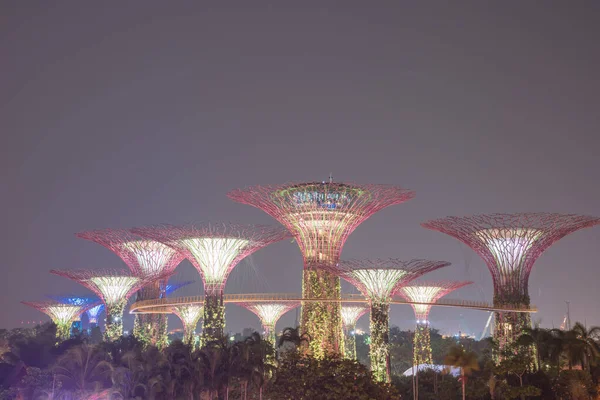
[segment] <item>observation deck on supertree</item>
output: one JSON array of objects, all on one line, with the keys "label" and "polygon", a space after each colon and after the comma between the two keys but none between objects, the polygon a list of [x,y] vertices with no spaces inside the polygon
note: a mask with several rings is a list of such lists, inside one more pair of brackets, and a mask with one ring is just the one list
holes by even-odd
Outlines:
[{"label": "observation deck on supertree", "polygon": [[202,317],[203,307],[202,305],[191,304],[189,305],[180,305],[172,307],[171,311],[180,318],[184,327],[184,333],[183,342],[190,346],[195,346],[195,330],[197,325],[199,321]]},{"label": "observation deck on supertree", "polygon": [[355,260],[341,261],[336,269],[341,276],[358,288],[361,293],[369,299],[370,309],[370,319],[371,341],[370,350],[371,368],[376,379],[380,381],[391,382],[391,377],[389,347],[389,303],[393,295],[404,285],[428,272],[450,265],[450,263],[442,261],[417,260],[403,261],[395,259],[377,259],[373,260]]},{"label": "observation deck on supertree", "polygon": [[42,302],[23,302],[21,303],[33,307],[46,314],[50,317],[57,327],[56,335],[59,341],[68,339],[70,335],[71,324],[75,318],[76,318],[90,306],[89,304],[84,305],[66,304],[56,301],[44,301]]},{"label": "observation deck on supertree", "polygon": [[356,324],[359,318],[363,316],[369,309],[368,306],[360,304],[351,304],[346,305],[342,304],[341,311],[341,315],[344,329],[345,351],[345,356],[347,359],[356,360],[356,347],[355,334]]},{"label": "observation deck on supertree", "polygon": [[[161,298],[165,293],[160,289],[165,287],[168,278],[183,259],[185,257],[165,244],[151,240],[143,239],[128,230],[120,229],[105,229],[76,233],[77,237],[98,243],[115,253],[126,263],[133,275],[149,283],[140,288],[137,294],[137,300],[145,300]],[[143,342],[162,347],[167,344],[167,318],[163,315],[135,315],[133,334]]]},{"label": "observation deck on supertree", "polygon": [[107,341],[113,341],[119,338],[123,333],[123,325],[122,320],[124,308],[130,296],[147,282],[127,271],[123,270],[51,270],[50,273],[65,277],[75,281],[86,287],[92,291],[103,301],[106,311],[106,316],[105,337]]},{"label": "observation deck on supertree", "polygon": [[[416,319],[416,327],[414,335],[413,365],[425,364],[432,365],[433,363],[428,316],[431,309],[431,303],[435,303],[437,300],[451,292],[472,283],[467,281],[460,282],[450,281],[433,281],[429,282],[414,282],[400,288],[398,293],[407,300],[413,302],[411,305],[414,311]],[[420,302],[425,304],[418,304]]]},{"label": "observation deck on supertree", "polygon": [[[568,214],[544,213],[518,213],[516,214],[496,214],[461,217],[450,217],[429,221],[422,224],[425,228],[439,231],[454,237],[473,249],[485,262],[492,276],[494,288],[494,306],[507,305],[526,308],[530,305],[528,290],[528,281],[530,273],[537,258],[552,244],[563,237],[580,229],[600,224],[600,218]],[[507,344],[512,344],[523,328],[531,326],[531,316],[527,313],[496,312],[494,337],[498,343],[501,351]]]},{"label": "observation deck on supertree", "polygon": [[223,223],[225,224],[208,224],[193,226],[178,226],[166,225],[131,229],[135,233],[146,238],[158,241],[175,249],[192,263],[201,275],[204,285],[205,298],[202,337],[202,343],[220,339],[223,335],[225,323],[225,307],[223,303],[223,292],[228,276],[235,266],[243,259],[261,248],[290,236],[288,232],[281,228],[261,225],[248,226]]},{"label": "observation deck on supertree", "polygon": [[[389,206],[402,203],[414,197],[414,192],[399,187],[387,185],[362,185],[334,182],[331,177],[328,182],[314,182],[250,187],[231,191],[227,194],[232,200],[259,208],[284,225],[294,236],[304,257],[303,290],[303,298],[340,298],[341,291],[339,278],[330,272],[329,267],[334,266],[338,263],[344,243],[352,232],[363,222],[375,213]],[[323,358],[327,353],[343,355],[343,330],[339,303],[324,303],[313,302],[303,304],[301,322],[302,330],[312,336],[308,351],[317,358]]]},{"label": "observation deck on supertree", "polygon": [[276,329],[275,331],[276,324],[282,315],[299,306],[301,302],[266,302],[262,303],[252,302],[239,302],[238,305],[247,309],[255,314],[261,321],[262,326],[265,333],[265,337],[275,348],[276,344]]}]

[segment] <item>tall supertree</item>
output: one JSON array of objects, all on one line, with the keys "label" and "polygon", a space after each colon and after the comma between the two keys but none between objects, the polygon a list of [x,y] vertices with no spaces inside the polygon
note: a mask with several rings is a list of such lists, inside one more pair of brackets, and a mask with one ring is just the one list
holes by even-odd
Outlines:
[{"label": "tall supertree", "polygon": [[[172,248],[156,241],[143,239],[128,230],[120,229],[105,229],[76,233],[77,237],[95,242],[111,250],[126,263],[133,275],[147,282],[147,284],[139,289],[137,296],[137,301],[162,298],[165,292],[160,289],[166,287],[168,278],[184,257]],[[162,347],[167,344],[167,316],[163,314],[135,314],[133,334],[143,342]]]},{"label": "tall supertree", "polygon": [[[473,249],[485,262],[492,275],[494,290],[494,305],[500,307],[528,308],[530,304],[528,289],[528,281],[530,273],[537,258],[553,243],[565,236],[580,229],[599,224],[600,219],[595,217],[552,213],[519,213],[515,214],[497,214],[462,217],[450,217],[429,221],[421,225],[426,228],[439,231],[454,237]],[[502,350],[507,343],[512,343],[524,328],[532,326],[529,313],[507,312],[496,312],[494,337]]]},{"label": "tall supertree", "polygon": [[35,308],[49,316],[57,327],[56,336],[60,341],[68,339],[70,335],[70,331],[72,322],[76,318],[88,308],[89,304],[82,305],[70,304],[66,304],[51,300],[53,301],[33,302],[21,302],[24,304]]},{"label": "tall supertree", "polygon": [[[92,297],[85,297],[73,295],[47,295],[47,297],[55,301],[65,304],[88,306],[88,311],[95,306],[99,306],[101,303],[99,299]],[[72,322],[71,329],[71,334],[75,330],[82,331],[81,316],[84,313],[81,313],[74,318]]]},{"label": "tall supertree", "polygon": [[83,285],[95,293],[103,302],[105,306],[106,312],[105,337],[107,341],[112,341],[117,339],[123,334],[123,326],[122,322],[123,312],[128,299],[131,295],[146,283],[145,281],[127,271],[115,270],[50,270],[51,273],[71,279]]},{"label": "tall supertree", "polygon": [[276,342],[276,332],[275,327],[277,322],[283,314],[284,314],[300,305],[300,302],[288,301],[290,302],[241,302],[237,304],[247,309],[255,314],[261,321],[263,329],[265,333],[265,337],[275,348]]},{"label": "tall supertree", "polygon": [[202,305],[194,304],[182,304],[171,308],[172,312],[179,317],[182,322],[184,329],[183,342],[191,346],[195,346],[195,330],[197,325],[199,321],[202,317],[203,307]]},{"label": "tall supertree", "polygon": [[403,261],[395,259],[353,260],[339,262],[337,269],[342,277],[357,287],[362,294],[368,298],[370,306],[370,323],[371,339],[370,350],[371,368],[376,380],[390,382],[391,378],[389,347],[389,303],[392,297],[398,290],[402,286],[424,274],[451,264],[444,261],[417,260]]},{"label": "tall supertree", "polygon": [[363,304],[351,304],[347,305],[342,305],[341,310],[341,314],[344,330],[344,338],[345,342],[344,346],[345,350],[345,356],[347,359],[356,360],[356,345],[355,334],[356,324],[359,318],[365,314],[369,309],[369,307]]},{"label": "tall supertree", "polygon": [[248,226],[229,224],[205,224],[194,226],[177,226],[167,225],[132,229],[133,232],[147,238],[161,242],[175,249],[189,260],[199,272],[203,279],[205,295],[202,338],[203,343],[222,338],[225,324],[225,307],[223,303],[223,292],[228,276],[233,269],[242,259],[267,245],[290,236],[284,229],[278,227],[262,226]]},{"label": "tall supertree", "polygon": [[442,297],[455,290],[472,283],[466,281],[462,282],[450,281],[430,282],[414,282],[400,288],[398,294],[410,301],[416,317],[416,327],[414,336],[413,359],[414,365],[425,364],[431,365],[433,363],[428,316],[433,303]]},{"label": "tall supertree", "polygon": [[195,282],[193,281],[182,281],[180,282],[169,282],[161,286],[161,298],[163,298],[167,297],[171,294],[180,289],[193,283]]},{"label": "tall supertree", "polygon": [[[380,185],[362,185],[334,182],[331,177],[328,182],[314,182],[252,187],[230,191],[227,195],[235,201],[261,209],[286,227],[294,236],[304,257],[304,266],[302,294],[304,298],[319,299],[339,299],[341,294],[339,277],[331,272],[330,268],[338,263],[344,243],[352,232],[363,222],[375,213],[389,206],[402,203],[414,197],[414,192],[396,186]],[[322,358],[327,354],[344,355],[343,329],[340,312],[340,302],[305,302],[302,307],[301,325],[304,332],[310,335],[309,353],[318,358]]]},{"label": "tall supertree", "polygon": [[103,303],[97,305],[92,307],[86,311],[88,318],[89,328],[90,330],[95,327],[98,326],[98,319],[100,315],[104,310],[104,308],[105,308]]}]

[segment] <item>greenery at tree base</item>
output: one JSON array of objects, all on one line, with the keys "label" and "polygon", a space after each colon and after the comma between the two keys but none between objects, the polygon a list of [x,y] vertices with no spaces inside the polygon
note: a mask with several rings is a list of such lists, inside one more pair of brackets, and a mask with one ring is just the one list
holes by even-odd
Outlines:
[{"label": "greenery at tree base", "polygon": [[[56,327],[51,323],[28,329],[0,330],[0,400],[93,400],[237,400],[368,399],[379,400],[412,399],[416,387],[419,400],[454,400],[462,398],[463,382],[465,399],[472,400],[538,399],[543,400],[587,400],[599,398],[597,392],[600,375],[599,329],[576,324],[571,330],[550,330],[537,327],[525,329],[516,342],[500,351],[497,344],[490,340],[477,341],[464,338],[442,338],[436,330],[430,331],[435,364],[453,364],[463,369],[465,378],[442,371],[424,370],[415,377],[401,375],[411,367],[413,333],[392,327],[389,333],[392,376],[392,384],[377,382],[368,368],[369,335],[355,335],[359,362],[331,357],[319,359],[302,355],[311,338],[296,328],[286,328],[277,343],[277,349],[257,333],[249,333],[236,342],[223,338],[207,343],[197,351],[178,340],[161,349],[144,343],[131,336],[123,336],[111,342],[102,341],[99,329],[94,329],[90,336],[78,336],[56,345]],[[499,362],[493,363],[492,353],[500,356]]]}]

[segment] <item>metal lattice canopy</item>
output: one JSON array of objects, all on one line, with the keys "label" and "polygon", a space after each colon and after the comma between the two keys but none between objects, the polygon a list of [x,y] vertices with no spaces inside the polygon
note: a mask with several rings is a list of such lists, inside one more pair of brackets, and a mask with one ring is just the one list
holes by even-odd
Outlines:
[{"label": "metal lattice canopy", "polygon": [[89,308],[89,304],[85,305],[66,304],[56,301],[45,301],[41,302],[23,302],[21,303],[37,309],[42,312],[48,315],[56,325],[66,325],[83,313]]},{"label": "metal lattice canopy", "polygon": [[163,243],[175,249],[190,261],[202,276],[206,293],[214,293],[222,290],[231,271],[242,259],[265,246],[290,236],[283,228],[260,225],[240,225],[225,223],[216,224],[208,223],[201,225],[175,226],[171,225],[152,226],[132,229],[133,232],[143,237]]},{"label": "metal lattice canopy", "polygon": [[184,327],[195,327],[199,320],[202,318],[203,306],[195,304],[191,304],[189,305],[180,305],[172,307],[171,310],[174,314],[178,316],[184,325]]},{"label": "metal lattice canopy", "polygon": [[259,302],[261,303],[253,302],[241,302],[236,304],[247,309],[255,314],[261,321],[264,328],[275,327],[275,325],[282,315],[295,308],[300,305],[300,302]]},{"label": "metal lattice canopy", "polygon": [[483,258],[492,275],[496,296],[500,296],[502,301],[529,301],[521,299],[528,298],[528,281],[530,273],[537,258],[552,244],[563,237],[580,229],[600,224],[600,219],[595,217],[567,214],[545,213],[518,213],[516,214],[500,214],[480,215],[464,217],[448,217],[426,222],[421,225],[426,228],[439,231],[454,237],[467,245]]},{"label": "metal lattice canopy", "polygon": [[364,304],[351,304],[345,305],[343,304],[341,308],[341,314],[343,323],[345,327],[354,327],[360,317],[364,315],[369,309],[368,305]]},{"label": "metal lattice canopy", "polygon": [[334,264],[338,261],[344,244],[350,234],[363,222],[373,214],[388,206],[402,203],[414,197],[414,192],[396,186],[386,185],[361,185],[335,182],[322,182],[296,183],[279,185],[257,186],[232,191],[227,194],[232,200],[261,209],[284,225],[294,236],[303,254],[306,268],[313,265]]},{"label": "metal lattice canopy", "polygon": [[[470,284],[474,282],[466,281],[429,281],[425,282],[413,282],[400,288],[398,292],[400,295],[409,301],[413,302],[411,305],[414,311],[417,321],[421,321],[426,322],[433,303],[442,297],[453,291]],[[430,304],[417,304],[420,302]]]},{"label": "metal lattice canopy", "polygon": [[346,280],[356,286],[363,295],[373,301],[388,302],[400,287],[424,274],[451,264],[449,262],[414,259],[407,261],[395,259],[374,259],[372,260],[351,260],[341,261],[335,269]]},{"label": "metal lattice canopy", "polygon": [[136,291],[147,282],[125,270],[51,270],[50,273],[65,277],[78,282],[92,291],[109,307],[122,301],[127,299]]},{"label": "metal lattice canopy", "polygon": [[95,242],[109,249],[119,256],[127,265],[134,275],[146,280],[170,275],[183,259],[185,257],[172,248],[158,241],[143,239],[128,230],[120,229],[106,229],[76,233],[77,237]]}]

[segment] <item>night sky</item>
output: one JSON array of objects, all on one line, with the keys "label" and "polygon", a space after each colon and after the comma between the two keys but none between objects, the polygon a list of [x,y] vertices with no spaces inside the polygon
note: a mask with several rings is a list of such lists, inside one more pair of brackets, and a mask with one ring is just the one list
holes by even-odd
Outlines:
[{"label": "night sky", "polygon": [[[426,258],[448,260],[454,264],[429,276],[438,279],[475,280],[475,284],[450,297],[492,301],[492,280],[480,257],[453,238],[418,226],[422,221],[443,216],[501,212],[543,211],[600,215],[600,187],[598,180],[600,64],[600,2],[457,2],[435,6],[430,2],[259,2],[105,2],[3,2],[0,9],[0,92],[2,253],[0,327],[20,327],[21,321],[49,319],[18,302],[42,300],[45,294],[88,293],[82,286],[46,272],[53,268],[125,268],[119,258],[101,246],[74,237],[81,230],[210,220],[246,223],[277,223],[261,211],[227,199],[228,190],[251,185],[327,179],[331,172],[336,181],[396,184],[416,191],[416,198],[378,213],[359,227],[346,243],[343,258]],[[555,244],[537,261],[530,279],[531,300],[541,311],[533,318],[548,327],[561,325],[567,299],[571,302],[571,320],[600,325],[599,266],[599,227],[578,231]],[[296,244],[284,241],[263,249],[238,266],[231,276],[225,292],[301,292],[302,259]],[[488,313],[455,309],[432,309],[432,326],[450,332],[481,333]],[[259,328],[258,319],[245,309],[227,306],[227,329]],[[200,277],[186,260],[178,269],[177,278],[197,280],[179,294],[201,294]],[[407,329],[414,325],[413,312],[408,306],[394,306],[390,323]],[[294,323],[295,311],[278,323],[278,329]],[[361,318],[359,327],[368,327],[368,317]]]}]

